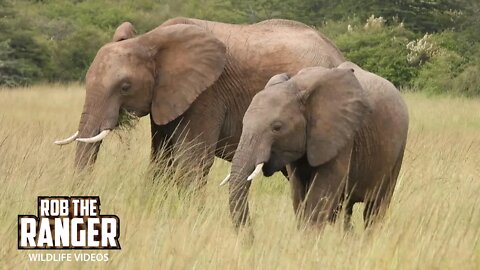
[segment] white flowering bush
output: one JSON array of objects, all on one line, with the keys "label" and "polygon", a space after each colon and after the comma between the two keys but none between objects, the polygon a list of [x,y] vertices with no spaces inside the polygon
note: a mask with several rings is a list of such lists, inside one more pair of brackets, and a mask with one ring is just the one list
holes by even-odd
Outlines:
[{"label": "white flowering bush", "polygon": [[433,41],[432,40],[432,36],[427,33],[420,39],[414,40],[410,42],[406,45],[408,51],[407,58],[408,63],[412,65],[417,66],[421,65],[433,57],[438,51]]},{"label": "white flowering bush", "polygon": [[353,28],[351,24],[348,24],[347,29],[348,32],[353,32]]},{"label": "white flowering bush", "polygon": [[380,29],[384,28],[386,20],[382,17],[380,17],[376,18],[373,14],[367,19],[367,21],[364,27],[366,29]]}]

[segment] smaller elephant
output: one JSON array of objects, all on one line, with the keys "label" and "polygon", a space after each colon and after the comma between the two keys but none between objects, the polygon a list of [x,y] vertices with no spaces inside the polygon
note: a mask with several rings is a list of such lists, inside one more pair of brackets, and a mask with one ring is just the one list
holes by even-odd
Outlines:
[{"label": "smaller elephant", "polygon": [[243,119],[243,128],[240,142],[233,159],[230,177],[225,179],[230,181],[230,209],[234,223],[238,227],[248,222],[248,205],[247,198],[251,180],[259,173],[269,176],[287,166],[291,188],[294,210],[300,218],[313,224],[322,224],[326,221],[335,221],[340,209],[344,207],[346,215],[345,222],[349,226],[354,203],[365,202],[364,219],[367,226],[384,213],[390,202],[402,162],[406,143],[409,119],[407,108],[399,92],[392,83],[381,77],[363,70],[353,63],[346,62],[335,68],[314,67],[303,69],[291,78],[286,74],[280,74],[271,78],[264,89],[254,97]]}]

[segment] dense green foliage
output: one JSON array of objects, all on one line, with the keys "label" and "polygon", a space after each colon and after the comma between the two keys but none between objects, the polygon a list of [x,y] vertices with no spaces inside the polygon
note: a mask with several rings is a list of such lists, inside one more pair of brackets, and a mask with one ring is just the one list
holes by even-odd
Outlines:
[{"label": "dense green foliage", "polygon": [[416,76],[417,68],[407,62],[407,56],[409,52],[406,46],[411,39],[415,38],[415,34],[401,26],[387,27],[371,27],[365,28],[360,25],[351,26],[352,31],[346,31],[335,38],[336,43],[348,59],[353,62],[358,63],[367,70],[380,74],[385,77],[390,79],[394,84],[399,85],[409,82]]},{"label": "dense green foliage", "polygon": [[348,59],[371,71],[387,78],[400,87],[409,87],[434,93],[452,93],[471,96],[480,94],[479,76],[480,70],[480,21],[476,15],[480,12],[480,6],[473,1],[461,0],[450,1],[440,0],[415,1],[411,0],[364,0],[360,1],[352,0],[329,1],[325,0],[188,0],[184,1],[164,0],[157,1],[69,0],[0,0],[0,85],[12,86],[29,84],[41,81],[81,81],[98,49],[110,39],[116,27],[123,21],[132,21],[139,33],[146,32],[171,17],[184,16],[235,23],[251,23],[270,18],[294,19],[316,27],[327,34],[339,47]]}]

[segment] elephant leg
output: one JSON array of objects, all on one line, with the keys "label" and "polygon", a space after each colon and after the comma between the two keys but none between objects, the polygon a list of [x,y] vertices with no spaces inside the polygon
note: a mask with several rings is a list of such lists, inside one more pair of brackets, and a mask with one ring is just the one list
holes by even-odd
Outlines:
[{"label": "elephant leg", "polygon": [[308,164],[307,160],[305,158],[290,164],[292,165],[287,165],[288,176],[290,184],[294,211],[298,218],[303,219],[302,214],[303,212],[302,205],[305,199],[307,188],[307,183],[311,177],[311,173],[312,169]]},{"label": "elephant leg", "polygon": [[170,132],[168,132],[169,126],[160,126],[155,124],[151,118],[151,162],[154,163],[158,161],[162,158],[170,158],[172,154],[173,145],[170,136]]},{"label": "elephant leg", "polygon": [[288,171],[286,167],[285,167],[281,169],[282,174],[284,175],[288,182],[289,178]]},{"label": "elephant leg", "polygon": [[351,218],[353,213],[353,207],[355,203],[354,201],[348,200],[345,206],[345,211],[344,226],[344,230],[347,231],[351,231],[353,228],[353,226],[351,222]]},{"label": "elephant leg", "polygon": [[153,179],[159,179],[163,171],[167,168],[171,168],[173,164],[173,146],[172,137],[173,129],[172,127],[175,123],[165,125],[161,126],[155,124],[151,116],[151,154],[150,158],[151,164],[151,175]]},{"label": "elephant leg", "polygon": [[200,180],[198,183],[200,188],[206,185],[207,181],[207,177],[211,168],[213,165],[215,157],[214,146],[209,146],[212,144],[208,144],[197,151],[193,151],[199,153],[200,153],[201,159],[199,171],[199,176]]},{"label": "elephant leg", "polygon": [[173,160],[174,164],[180,171],[182,175],[180,179],[182,183],[179,184],[191,185],[194,180],[194,189],[201,188],[206,184],[209,171],[214,161],[214,154],[207,142],[196,139],[187,136],[182,138],[177,143],[173,154],[174,156]]},{"label": "elephant leg", "polygon": [[[330,218],[330,222],[334,223],[342,212],[343,209],[345,212],[345,223],[349,223],[353,210],[353,206],[354,202],[351,201],[347,196],[345,192],[345,187],[344,189],[339,196],[338,204]],[[348,226],[344,227],[347,228],[347,227]]]},{"label": "elephant leg", "polygon": [[[211,117],[208,121],[187,117],[194,114],[188,114],[179,123],[174,133],[174,163],[182,168],[186,177],[182,177],[182,180],[186,180],[190,186],[192,180],[195,181],[194,185],[195,189],[199,189],[206,185],[208,173],[214,162],[216,146],[219,139],[221,126],[220,118]],[[213,115],[213,113],[205,112],[201,115]],[[219,119],[217,122],[211,119]]]},{"label": "elephant leg", "polygon": [[202,187],[206,184],[206,178],[210,168],[213,164],[214,160],[214,150],[219,133],[212,128],[207,132],[200,129],[198,125],[189,125],[190,122],[183,117],[174,120],[166,125],[158,126],[151,120],[151,134],[152,136],[151,161],[153,165],[153,176],[158,179],[163,167],[158,163],[162,163],[173,169],[169,172],[176,174],[172,177],[177,180],[176,183],[185,187],[190,186],[192,181],[195,181],[194,189],[198,189]]},{"label": "elephant leg", "polygon": [[343,209],[344,213],[344,218],[343,222],[344,228],[345,231],[349,231],[353,228],[351,224],[351,217],[353,213],[353,207],[355,203],[352,199],[347,197],[345,193],[343,192],[340,196],[340,198],[338,204],[336,208],[329,219],[330,222],[334,223],[342,212]]},{"label": "elephant leg", "polygon": [[365,208],[363,212],[363,216],[365,225],[365,228],[368,228],[384,215],[386,208],[382,206],[384,202],[377,200],[373,200],[375,201],[369,201],[365,203]]},{"label": "elephant leg", "polygon": [[364,212],[363,214],[364,218],[365,228],[370,226],[385,215],[386,211],[390,204],[393,194],[396,182],[399,174],[403,159],[404,152],[404,148],[402,148],[393,167],[389,173],[386,173],[386,175],[383,179],[379,179],[378,183],[382,183],[378,190],[375,194],[375,196],[366,202]]},{"label": "elephant leg", "polygon": [[304,216],[313,224],[321,225],[325,221],[334,221],[336,217],[336,210],[342,205],[342,201],[345,185],[348,175],[348,166],[351,150],[350,146],[345,148],[336,158],[315,168],[315,172],[312,176],[308,184],[308,189],[305,200]]},{"label": "elephant leg", "polygon": [[392,183],[389,175],[378,180],[379,183],[383,183],[373,193],[368,195],[365,203],[365,207],[363,213],[364,223],[366,228],[370,226],[383,217],[390,203],[391,198],[393,194],[393,187],[388,183]]}]

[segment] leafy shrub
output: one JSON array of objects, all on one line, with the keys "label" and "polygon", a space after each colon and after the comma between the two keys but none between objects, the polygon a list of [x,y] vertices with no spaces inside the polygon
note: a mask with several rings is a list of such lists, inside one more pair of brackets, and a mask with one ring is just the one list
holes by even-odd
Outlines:
[{"label": "leafy shrub", "polygon": [[409,64],[417,66],[421,65],[433,57],[437,53],[437,49],[435,45],[431,39],[431,35],[425,34],[422,38],[409,42],[406,46],[409,52],[407,56],[407,60]]},{"label": "leafy shrub", "polygon": [[10,87],[22,85],[26,85],[39,80],[47,76],[50,71],[50,58],[48,49],[44,46],[32,38],[31,34],[19,32],[14,35],[10,39],[0,42],[0,85],[4,85]]},{"label": "leafy shrub", "polygon": [[425,91],[431,94],[450,94],[466,96],[471,96],[480,95],[480,46],[474,42],[468,42],[464,40],[462,34],[450,31],[446,31],[438,34],[431,35],[431,40],[436,44],[438,51],[426,64],[421,67],[418,74],[413,83],[415,90],[420,91]]},{"label": "leafy shrub", "polygon": [[455,76],[454,74],[458,73],[465,60],[464,58],[454,52],[448,51],[442,51],[430,61],[424,64],[424,65],[419,71],[418,75],[413,84],[415,90],[420,91],[424,91],[431,94],[439,94],[452,91],[453,87],[453,83],[452,82]]},{"label": "leafy shrub", "polygon": [[353,30],[349,31],[345,28],[345,33],[340,35],[335,38],[336,43],[347,59],[358,64],[368,71],[375,73],[391,81],[398,87],[408,86],[410,82],[416,75],[417,70],[407,62],[407,56],[409,52],[406,46],[410,39],[414,37],[414,33],[399,25],[395,26],[384,26],[381,19],[374,23],[370,23],[368,27],[352,26]]},{"label": "leafy shrub", "polygon": [[472,63],[466,64],[466,59],[453,52],[444,52],[435,57],[432,61],[426,64],[420,71],[414,83],[415,90],[422,91],[432,94],[450,94],[466,96],[480,96],[480,65],[477,63]]},{"label": "leafy shrub", "polygon": [[381,17],[376,18],[375,15],[371,15],[367,20],[365,25],[364,28],[367,29],[380,29],[384,28],[386,21],[383,17],[379,16]]},{"label": "leafy shrub", "polygon": [[477,64],[472,64],[466,67],[453,81],[453,91],[457,94],[470,97],[475,96],[480,96],[480,63],[475,63]]},{"label": "leafy shrub", "polygon": [[50,73],[50,56],[49,49],[33,31],[29,31],[28,23],[20,19],[18,12],[14,8],[13,4],[8,1],[0,0],[0,36],[0,84],[9,87],[29,84],[42,79]]},{"label": "leafy shrub", "polygon": [[72,35],[65,39],[59,41],[54,44],[55,48],[53,58],[55,65],[55,71],[52,80],[57,81],[79,81],[84,79],[87,70],[94,58],[99,48],[107,42],[110,38],[107,34],[94,27],[88,27],[75,31]]},{"label": "leafy shrub", "polygon": [[7,40],[0,42],[0,85],[3,85],[9,87],[30,83],[31,81],[29,74],[28,66],[23,63],[23,61],[13,59],[11,56],[14,51],[10,46],[10,40]]}]

